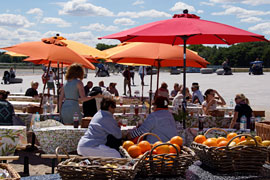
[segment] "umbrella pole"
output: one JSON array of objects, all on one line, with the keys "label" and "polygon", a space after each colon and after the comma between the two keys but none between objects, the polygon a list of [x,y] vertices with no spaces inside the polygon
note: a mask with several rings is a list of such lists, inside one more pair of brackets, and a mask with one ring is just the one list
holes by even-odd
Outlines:
[{"label": "umbrella pole", "polygon": [[159,86],[159,79],[160,65],[160,60],[156,60],[158,61],[158,66],[157,79],[157,86],[156,90],[158,90]]},{"label": "umbrella pole", "polygon": [[[141,83],[142,87],[142,95],[141,100],[143,103],[143,95],[144,87],[144,83],[143,83]],[[143,78],[142,76],[143,82],[144,82],[144,65],[143,67],[143,76],[142,74]]]},{"label": "umbrella pole", "polygon": [[153,66],[151,66],[151,71],[150,84],[149,98],[149,115],[151,112],[152,98],[152,79],[153,75],[152,74],[152,70]]},{"label": "umbrella pole", "polygon": [[188,38],[188,36],[182,36],[184,37],[180,37],[183,39],[184,43],[184,49],[183,47],[184,55],[184,60],[183,75],[183,98],[182,105],[183,115],[184,113],[183,118],[183,128],[186,129],[186,115],[185,117],[186,111],[186,107],[187,103],[186,102],[186,97],[185,99],[186,95],[186,42]]},{"label": "umbrella pole", "polygon": [[[40,108],[41,108],[43,100],[43,98],[46,86],[47,82],[47,77],[46,78],[45,83],[44,82],[43,90],[40,103]],[[49,61],[49,64],[47,68],[46,76],[47,76],[48,75],[51,64],[51,61]]]},{"label": "umbrella pole", "polygon": [[63,86],[63,61],[61,64],[61,77],[62,75],[61,79],[61,83]]},{"label": "umbrella pole", "polygon": [[58,80],[57,85],[57,112],[59,112],[59,96],[60,92],[59,94],[60,90],[60,71],[59,73],[60,69],[59,60],[57,63],[58,74],[57,77],[58,75],[57,82]]}]

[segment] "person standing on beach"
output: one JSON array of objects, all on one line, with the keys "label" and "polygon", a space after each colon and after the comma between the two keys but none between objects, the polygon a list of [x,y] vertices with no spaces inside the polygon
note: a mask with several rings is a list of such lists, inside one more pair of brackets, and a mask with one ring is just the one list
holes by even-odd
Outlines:
[{"label": "person standing on beach", "polygon": [[139,73],[141,80],[141,85],[145,86],[144,85],[144,77],[147,73],[146,67],[144,66],[140,66],[139,69],[138,73]]},{"label": "person standing on beach", "polygon": [[123,72],[124,80],[124,94],[122,95],[126,95],[126,86],[128,86],[129,90],[130,98],[131,96],[131,81],[130,83],[131,79],[131,75],[130,72],[129,67],[126,67],[125,71]]},{"label": "person standing on beach", "polygon": [[53,96],[55,96],[55,88],[54,81],[56,78],[56,77],[53,71],[51,70],[50,69],[48,76],[47,75],[48,81],[47,82],[48,94],[50,94],[50,91],[52,88],[53,92]]}]

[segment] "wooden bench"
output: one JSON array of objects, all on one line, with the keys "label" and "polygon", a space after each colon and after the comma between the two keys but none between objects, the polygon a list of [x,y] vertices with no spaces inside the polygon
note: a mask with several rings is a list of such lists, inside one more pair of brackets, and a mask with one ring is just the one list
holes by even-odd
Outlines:
[{"label": "wooden bench", "polygon": [[[51,159],[52,161],[52,174],[54,174],[55,165],[57,158],[56,154],[41,154],[41,158],[46,159]],[[58,159],[59,163],[62,159],[68,159],[68,156],[66,155],[58,155]],[[79,155],[69,155],[70,159],[71,158],[78,156]]]},{"label": "wooden bench", "polygon": [[257,110],[253,111],[255,117],[261,116],[259,117],[265,117],[265,111],[255,111]]},{"label": "wooden bench", "polygon": [[[7,161],[12,160],[19,160],[19,156],[0,156],[0,162],[7,163]],[[30,157],[26,156],[24,158],[24,175],[29,176],[29,158]]]}]

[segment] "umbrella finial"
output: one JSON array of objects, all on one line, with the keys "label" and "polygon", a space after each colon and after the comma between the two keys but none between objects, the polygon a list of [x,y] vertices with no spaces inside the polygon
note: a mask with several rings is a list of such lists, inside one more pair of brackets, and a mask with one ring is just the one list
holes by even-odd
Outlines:
[{"label": "umbrella finial", "polygon": [[183,12],[184,14],[188,14],[188,9],[184,9]]}]

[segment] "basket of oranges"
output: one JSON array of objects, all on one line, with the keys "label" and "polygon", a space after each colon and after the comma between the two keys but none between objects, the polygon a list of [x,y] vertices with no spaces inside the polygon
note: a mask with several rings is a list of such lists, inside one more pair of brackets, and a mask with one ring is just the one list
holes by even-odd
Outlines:
[{"label": "basket of oranges", "polygon": [[[163,143],[159,137],[155,134],[151,133],[144,133],[138,140],[136,145],[131,141],[125,141],[120,148],[125,154],[131,158],[138,158],[142,159],[140,170],[138,173],[140,177],[145,177],[149,176],[154,177],[180,176],[184,176],[187,168],[191,165],[194,160],[195,154],[190,148],[183,146],[183,141],[181,137],[177,136],[173,137],[170,141]],[[157,137],[158,141],[152,144],[145,140],[140,141],[147,135],[151,135]]]},{"label": "basket of oranges", "polygon": [[[257,172],[261,171],[267,159],[267,155],[270,151],[270,146],[266,146],[266,145],[258,135],[254,137],[248,134],[244,134],[238,135],[235,133],[228,133],[222,129],[216,128],[211,128],[203,135],[197,135],[191,145],[191,147],[195,152],[200,159],[202,163],[216,171],[227,173],[232,172]],[[207,138],[207,135],[214,130],[225,132],[226,136],[225,137],[211,138]]]}]

